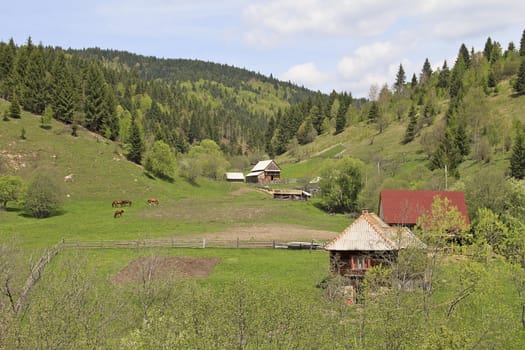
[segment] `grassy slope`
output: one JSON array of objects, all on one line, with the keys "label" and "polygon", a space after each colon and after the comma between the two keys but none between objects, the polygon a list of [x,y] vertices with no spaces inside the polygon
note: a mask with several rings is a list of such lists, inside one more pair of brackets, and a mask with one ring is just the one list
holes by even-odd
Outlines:
[{"label": "grassy slope", "polygon": [[[335,135],[324,134],[317,137],[313,143],[303,146],[299,146],[297,153],[301,154],[301,160],[297,162],[297,157],[287,153],[281,156],[277,160],[283,167],[283,172],[290,177],[311,179],[319,175],[324,161],[338,155],[346,155],[363,160],[368,166],[368,172],[373,171],[379,161],[384,163],[393,161],[399,164],[398,170],[392,178],[410,179],[421,175],[412,171],[420,166],[426,166],[428,161],[420,143],[421,134],[430,128],[424,127],[412,143],[404,145],[400,142],[405,132],[407,124],[406,120],[391,122],[380,135],[373,125],[361,122],[346,128],[341,134]],[[517,121],[525,122],[525,96],[515,97],[507,80],[499,84],[499,91],[497,95],[487,97],[486,102],[487,106],[486,117],[487,131],[497,144],[494,148],[492,158],[489,163],[482,163],[467,159],[459,168],[463,180],[477,175],[488,168],[495,168],[505,171],[509,166],[510,152],[506,152],[503,147],[505,138],[514,138],[513,123]],[[443,107],[441,113],[436,120],[442,117],[447,108]],[[449,184],[453,185],[454,179],[449,179]]]},{"label": "grassy slope", "polygon": [[[63,182],[67,196],[61,214],[44,220],[39,220],[29,217],[14,203],[10,203],[8,212],[0,212],[0,240],[15,238],[23,245],[29,247],[49,246],[61,239],[130,239],[172,236],[224,231],[233,226],[259,224],[290,224],[337,232],[348,224],[346,217],[326,215],[310,203],[291,203],[269,200],[268,195],[253,191],[238,191],[248,185],[202,180],[194,187],[178,177],[173,184],[147,177],[142,168],[125,160],[121,146],[81,129],[77,138],[71,136],[67,126],[53,121],[51,130],[45,130],[39,127],[40,117],[24,113],[21,120],[0,121],[0,151],[2,161],[9,162],[10,172],[29,180],[36,171],[48,171]],[[111,204],[114,199],[131,199],[134,206],[125,209],[123,219],[114,220]],[[161,203],[160,208],[148,208],[144,202],[150,197],[158,197]],[[74,173],[74,182],[64,183],[62,177]],[[23,127],[26,131],[26,140],[19,139]],[[9,105],[0,101],[0,111]]]}]

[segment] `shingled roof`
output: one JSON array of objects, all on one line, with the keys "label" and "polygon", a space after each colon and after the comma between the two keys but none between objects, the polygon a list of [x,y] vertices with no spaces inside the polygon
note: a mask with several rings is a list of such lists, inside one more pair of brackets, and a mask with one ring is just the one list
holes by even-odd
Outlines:
[{"label": "shingled roof", "polygon": [[418,247],[422,248],[426,246],[406,227],[392,227],[385,223],[380,217],[363,209],[363,213],[357,219],[332,241],[325,246],[325,249],[331,251],[394,251],[409,247]]},{"label": "shingled roof", "polygon": [[438,191],[416,190],[382,190],[380,194],[379,215],[383,221],[391,225],[415,225],[418,219],[422,214],[430,212],[435,196],[449,199],[452,205],[456,207],[465,220],[466,225],[470,225],[464,193],[459,191]]}]

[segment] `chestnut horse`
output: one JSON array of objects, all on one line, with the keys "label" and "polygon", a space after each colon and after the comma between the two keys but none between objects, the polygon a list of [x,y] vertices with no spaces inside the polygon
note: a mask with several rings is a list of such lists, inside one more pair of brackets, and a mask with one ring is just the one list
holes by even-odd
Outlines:
[{"label": "chestnut horse", "polygon": [[150,206],[154,204],[155,205],[159,205],[159,200],[155,198],[151,198],[147,200],[147,204]]},{"label": "chestnut horse", "polygon": [[124,210],[123,209],[119,209],[117,210],[116,210],[114,214],[114,218],[116,218],[121,217],[124,212]]},{"label": "chestnut horse", "polygon": [[112,207],[114,208],[118,206],[122,206],[123,202],[122,200],[114,200],[112,203]]},{"label": "chestnut horse", "polygon": [[130,206],[132,205],[132,201],[130,200],[122,200],[121,202],[121,206]]}]

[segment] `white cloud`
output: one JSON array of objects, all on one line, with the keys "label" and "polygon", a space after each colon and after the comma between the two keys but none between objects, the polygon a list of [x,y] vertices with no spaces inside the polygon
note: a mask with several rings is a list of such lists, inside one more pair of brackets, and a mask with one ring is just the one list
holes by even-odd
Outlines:
[{"label": "white cloud", "polygon": [[291,81],[300,85],[308,86],[312,87],[318,86],[324,84],[330,80],[330,75],[322,72],[318,69],[314,63],[309,62],[303,64],[295,65],[289,69],[279,77],[282,80],[287,81]]}]

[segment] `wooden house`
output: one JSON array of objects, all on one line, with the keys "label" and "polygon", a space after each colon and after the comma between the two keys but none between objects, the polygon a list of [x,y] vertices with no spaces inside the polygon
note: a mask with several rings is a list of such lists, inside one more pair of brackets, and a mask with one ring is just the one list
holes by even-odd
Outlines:
[{"label": "wooden house", "polygon": [[226,181],[231,182],[243,182],[245,181],[244,174],[241,172],[226,172],[225,177],[226,177]]},{"label": "wooden house", "polygon": [[280,176],[281,170],[274,160],[265,160],[264,161],[260,161],[251,169],[250,173],[246,175],[246,182],[251,183],[263,183],[261,184],[269,183],[280,180]]},{"label": "wooden house", "polygon": [[435,196],[448,199],[452,205],[456,207],[465,220],[466,225],[470,225],[464,193],[459,191],[437,191],[415,190],[383,190],[380,192],[379,211],[378,209],[379,216],[384,222],[390,225],[413,227],[417,224],[417,220],[423,214],[430,213]]},{"label": "wooden house", "polygon": [[398,254],[399,250],[409,247],[425,248],[425,246],[407,227],[393,227],[384,222],[381,218],[374,213],[369,212],[365,209],[359,217],[339,235],[324,247],[330,252],[330,265],[332,271],[351,278],[359,280],[363,278],[367,270],[372,267],[379,264],[388,265],[396,259]]}]

